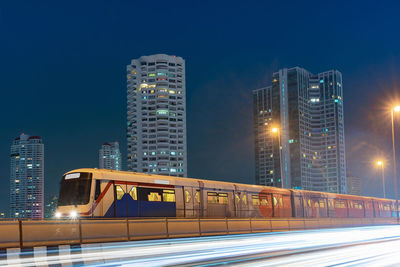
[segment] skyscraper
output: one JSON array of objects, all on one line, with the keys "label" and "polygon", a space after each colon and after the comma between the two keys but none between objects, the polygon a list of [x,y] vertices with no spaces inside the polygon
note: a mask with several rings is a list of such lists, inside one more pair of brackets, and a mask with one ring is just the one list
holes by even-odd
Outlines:
[{"label": "skyscraper", "polygon": [[[273,186],[282,186],[286,188],[299,188],[311,190],[342,193],[346,193],[346,175],[344,129],[342,74],[336,70],[332,70],[315,75],[302,68],[296,67],[289,69],[282,69],[272,75],[272,86],[254,90],[254,125],[256,169],[256,183]],[[279,129],[278,135],[270,130],[275,127]]]},{"label": "skyscraper", "polygon": [[127,133],[128,155],[128,169],[132,171],[175,176],[187,176],[187,152],[186,129],[186,94],[185,71],[185,61],[180,57],[161,54],[157,55],[145,56],[132,60],[131,64],[127,66]]},{"label": "skyscraper", "polygon": [[25,134],[21,134],[20,137],[15,138],[11,147],[11,152],[10,156],[11,160],[10,177],[10,217],[15,218],[43,218],[44,198],[44,146],[41,137],[37,136],[30,136]]},{"label": "skyscraper", "polygon": [[106,143],[108,142],[104,143],[99,151],[99,168],[104,169],[121,170],[121,155],[119,147],[119,143],[118,142]]}]

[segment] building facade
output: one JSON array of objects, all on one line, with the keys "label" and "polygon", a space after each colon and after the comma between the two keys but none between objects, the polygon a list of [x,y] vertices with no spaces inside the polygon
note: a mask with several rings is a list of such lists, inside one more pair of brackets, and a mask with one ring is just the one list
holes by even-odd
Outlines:
[{"label": "building facade", "polygon": [[99,168],[102,169],[121,170],[121,155],[119,147],[119,143],[118,142],[106,143],[108,142],[104,143],[99,151]]},{"label": "building facade", "polygon": [[361,183],[361,179],[360,177],[349,174],[347,176],[347,193],[353,195],[362,195],[362,192],[361,187],[362,187]]},{"label": "building facade", "polygon": [[42,140],[39,136],[30,136],[22,133],[19,137],[15,138],[12,144],[10,157],[11,161],[10,176],[10,218],[31,218],[38,219],[43,218],[44,206],[44,147]]},{"label": "building facade", "polygon": [[[285,188],[297,188],[327,192],[346,193],[346,176],[345,153],[342,74],[338,71],[334,70],[321,73],[315,75],[304,69],[297,67],[289,69],[282,69],[272,75],[272,86],[258,89],[253,91],[254,102],[254,123],[256,174],[256,183],[271,186],[281,186]],[[272,132],[272,128],[280,129],[277,133]]]},{"label": "building facade", "polygon": [[187,151],[186,128],[186,93],[185,70],[185,61],[180,57],[162,54],[145,56],[132,60],[131,64],[127,66],[127,123],[128,167],[129,171],[176,176],[187,176]]}]

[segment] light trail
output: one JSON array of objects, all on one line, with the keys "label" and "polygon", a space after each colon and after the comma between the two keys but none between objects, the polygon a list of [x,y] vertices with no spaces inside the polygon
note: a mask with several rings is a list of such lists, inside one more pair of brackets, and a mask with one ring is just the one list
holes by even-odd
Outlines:
[{"label": "light trail", "polygon": [[81,253],[60,250],[58,255],[46,256],[46,253],[36,253],[35,257],[11,255],[7,260],[0,261],[0,265],[14,265],[25,266],[59,264],[65,265],[81,263],[94,266],[113,266],[117,265],[134,266],[174,266],[178,265],[189,266],[215,266],[224,264],[254,266],[266,265],[271,266],[312,266],[339,265],[347,266],[354,265],[384,265],[400,263],[400,255],[396,255],[400,246],[400,226],[375,226],[369,227],[330,229],[269,233],[265,233],[207,237],[187,238],[141,241],[114,243],[83,245]]}]

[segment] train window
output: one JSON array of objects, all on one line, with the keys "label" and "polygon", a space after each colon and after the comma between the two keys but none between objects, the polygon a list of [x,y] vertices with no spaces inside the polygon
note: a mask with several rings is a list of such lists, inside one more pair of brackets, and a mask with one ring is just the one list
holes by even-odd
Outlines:
[{"label": "train window", "polygon": [[243,201],[243,205],[247,206],[247,194],[243,194],[242,201]]},{"label": "train window", "polygon": [[148,201],[160,202],[161,200],[161,195],[157,192],[149,192],[148,197]]},{"label": "train window", "polygon": [[266,196],[262,197],[261,195],[260,200],[260,205],[263,206],[268,206],[268,198]]},{"label": "train window", "polygon": [[198,191],[196,191],[195,198],[198,203],[200,203],[200,192]]},{"label": "train window", "polygon": [[336,199],[335,202],[335,208],[346,208],[345,201],[343,200]]},{"label": "train window", "polygon": [[118,185],[115,187],[116,193],[116,198],[117,200],[121,200],[123,197],[125,193],[122,187]]},{"label": "train window", "polygon": [[318,199],[320,200],[314,200],[314,207],[317,208],[325,208],[325,201],[322,199]]},{"label": "train window", "polygon": [[175,202],[175,191],[173,190],[163,190],[163,201],[166,202]]},{"label": "train window", "polygon": [[353,201],[353,205],[355,209],[362,209],[363,207],[362,203],[357,201]]},{"label": "train window", "polygon": [[240,203],[240,198],[239,194],[236,193],[235,196],[235,203],[238,204]]},{"label": "train window", "polygon": [[216,192],[209,192],[207,193],[208,199],[208,203],[213,204],[217,204],[218,202],[218,197]]},{"label": "train window", "polygon": [[228,194],[226,193],[219,193],[218,196],[218,203],[221,204],[228,204]]},{"label": "train window", "polygon": [[137,189],[136,187],[132,187],[129,193],[133,200],[137,200]]},{"label": "train window", "polygon": [[333,200],[328,200],[328,204],[330,208],[333,208],[334,204],[333,206]]},{"label": "train window", "polygon": [[252,195],[252,204],[253,206],[257,206],[260,205],[260,200],[258,195]]},{"label": "train window", "polygon": [[391,211],[390,204],[384,204],[383,209],[385,211]]},{"label": "train window", "polygon": [[273,197],[274,206],[278,206],[277,205],[278,202],[276,197]]},{"label": "train window", "polygon": [[189,191],[185,190],[185,202],[188,203],[189,203],[191,199],[191,195]]},{"label": "train window", "polygon": [[95,189],[95,194],[94,199],[97,200],[101,193],[101,189],[100,184],[101,186],[101,182],[100,180],[96,180]]},{"label": "train window", "polygon": [[309,198],[307,202],[308,207],[311,207],[311,200]]},{"label": "train window", "polygon": [[279,199],[279,203],[282,208],[283,206],[283,199],[281,196]]}]

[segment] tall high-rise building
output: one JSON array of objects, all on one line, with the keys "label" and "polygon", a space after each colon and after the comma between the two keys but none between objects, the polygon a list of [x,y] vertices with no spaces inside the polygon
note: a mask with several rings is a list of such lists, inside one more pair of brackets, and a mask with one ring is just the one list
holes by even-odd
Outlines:
[{"label": "tall high-rise building", "polygon": [[[253,91],[254,103],[254,126],[256,170],[256,183],[271,186],[282,186],[286,188],[300,188],[308,190],[342,193],[346,193],[346,174],[345,151],[343,105],[343,97],[342,76],[340,72],[336,70],[327,71],[315,75],[302,68],[296,67],[289,69],[282,69],[272,75],[272,86],[258,89]],[[279,129],[276,133],[272,132],[273,127]]]},{"label": "tall high-rise building", "polygon": [[25,134],[21,134],[20,137],[15,138],[12,144],[10,158],[11,158],[10,179],[10,217],[15,218],[43,218],[44,200],[44,146],[41,137],[37,136],[30,136]]},{"label": "tall high-rise building", "polygon": [[106,143],[108,142],[104,143],[99,151],[99,167],[102,169],[121,170],[121,155],[119,147],[119,143],[118,142]]},{"label": "tall high-rise building", "polygon": [[186,128],[186,94],[185,71],[185,60],[179,57],[162,54],[148,56],[143,56],[137,59],[133,59],[127,67],[127,133],[128,155],[128,169],[132,171],[175,176],[187,176],[187,151]]}]

